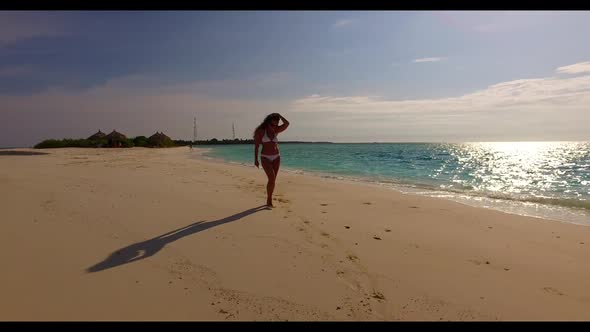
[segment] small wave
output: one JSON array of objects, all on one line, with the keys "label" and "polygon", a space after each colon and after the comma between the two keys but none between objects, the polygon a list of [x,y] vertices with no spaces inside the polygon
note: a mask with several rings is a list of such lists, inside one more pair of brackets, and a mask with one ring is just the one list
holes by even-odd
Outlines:
[{"label": "small wave", "polygon": [[412,185],[401,185],[404,187],[415,189],[421,189],[433,193],[439,193],[458,194],[470,196],[517,202],[548,205],[569,208],[575,208],[579,209],[590,210],[590,200],[558,198],[527,196],[518,196],[502,193],[490,193],[474,191],[470,186],[465,186],[461,188],[441,187],[437,188],[431,185],[419,184],[414,184]]},{"label": "small wave", "polygon": [[484,195],[487,197],[506,200],[515,201],[526,203],[540,204],[558,206],[570,208],[577,208],[581,209],[590,210],[590,201],[586,200],[565,199],[542,197],[515,197],[507,195],[499,194],[491,194],[489,195]]},{"label": "small wave", "polygon": [[570,208],[574,208],[590,210],[590,200],[559,198],[543,197],[529,196],[516,196],[505,193],[496,193],[475,191],[470,185],[462,185],[459,187],[442,186],[438,188],[434,186],[425,184],[415,184],[409,185],[398,183],[398,185],[415,189],[421,189],[433,192],[446,192],[450,194],[459,194],[477,197],[489,198],[510,201],[526,203],[540,204]]}]

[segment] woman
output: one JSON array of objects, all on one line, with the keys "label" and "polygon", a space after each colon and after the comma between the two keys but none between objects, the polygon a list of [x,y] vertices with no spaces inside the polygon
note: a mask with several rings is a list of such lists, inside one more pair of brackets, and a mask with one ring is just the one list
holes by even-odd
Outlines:
[{"label": "woman", "polygon": [[[277,135],[287,129],[289,122],[278,113],[272,113],[266,117],[262,123],[257,127],[254,133],[255,149],[255,166],[259,167],[258,155],[259,145],[262,145],[261,156],[260,162],[268,178],[267,189],[267,207],[273,207],[272,200],[272,195],[274,190],[276,177],[278,173],[280,165],[280,155],[278,147],[278,142]],[[283,124],[279,126],[279,120],[282,120]]]}]

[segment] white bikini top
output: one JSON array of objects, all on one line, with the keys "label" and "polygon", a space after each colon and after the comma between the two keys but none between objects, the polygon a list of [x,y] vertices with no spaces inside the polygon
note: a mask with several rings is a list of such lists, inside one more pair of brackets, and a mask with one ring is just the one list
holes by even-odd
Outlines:
[{"label": "white bikini top", "polygon": [[[263,137],[262,140],[263,144],[264,143],[270,142],[271,141],[267,134],[266,129]],[[275,136],[272,141],[274,142],[278,142],[278,139],[275,133]]]}]

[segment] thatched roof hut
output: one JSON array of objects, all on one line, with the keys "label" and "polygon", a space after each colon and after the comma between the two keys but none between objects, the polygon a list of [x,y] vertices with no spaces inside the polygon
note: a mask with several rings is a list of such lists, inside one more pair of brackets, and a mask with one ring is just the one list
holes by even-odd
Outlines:
[{"label": "thatched roof hut", "polygon": [[149,137],[148,140],[149,145],[153,147],[161,147],[171,146],[175,145],[171,138],[164,134],[160,132],[156,132],[156,133]]},{"label": "thatched roof hut", "polygon": [[112,132],[105,136],[108,142],[108,146],[113,147],[120,147],[125,146],[126,140],[127,142],[127,137],[124,135],[114,130]]},{"label": "thatched roof hut", "polygon": [[100,130],[96,133],[87,138],[89,140],[93,140],[104,139],[107,135],[104,133],[99,129]]}]

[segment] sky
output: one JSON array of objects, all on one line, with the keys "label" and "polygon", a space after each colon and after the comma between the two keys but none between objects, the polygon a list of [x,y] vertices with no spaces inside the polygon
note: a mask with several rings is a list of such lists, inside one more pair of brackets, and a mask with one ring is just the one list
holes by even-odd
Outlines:
[{"label": "sky", "polygon": [[107,133],[115,129],[131,137],[162,131],[172,138],[190,140],[193,136],[193,117],[197,118],[198,139],[232,138],[232,122],[238,138],[250,138],[253,130],[268,113],[279,112],[292,123],[290,129],[281,134],[281,140],[352,142],[428,142],[590,140],[590,42],[590,11],[273,11],[23,11],[0,11],[0,147],[31,146],[46,138],[86,138],[100,129]]}]

